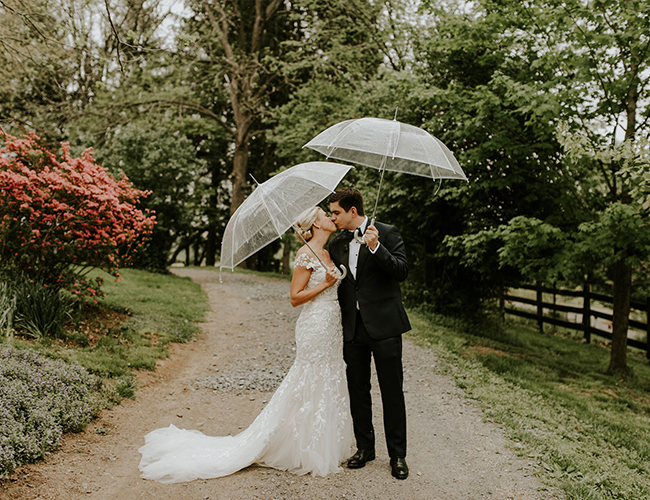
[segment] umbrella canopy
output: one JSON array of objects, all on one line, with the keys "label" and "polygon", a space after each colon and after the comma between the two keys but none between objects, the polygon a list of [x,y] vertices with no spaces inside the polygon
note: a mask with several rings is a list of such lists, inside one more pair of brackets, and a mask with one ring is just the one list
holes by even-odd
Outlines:
[{"label": "umbrella canopy", "polygon": [[308,142],[305,146],[320,152],[328,157],[383,170],[407,173],[437,179],[467,179],[456,159],[443,143],[423,129],[393,120],[366,117],[344,121],[330,127]]},{"label": "umbrella canopy", "polygon": [[309,162],[294,166],[276,175],[258,186],[240,206],[230,219],[225,229],[222,244],[220,268],[232,269],[246,259],[279,237],[297,222],[300,215],[306,210],[315,206],[332,193],[346,173],[353,167],[329,162]]}]

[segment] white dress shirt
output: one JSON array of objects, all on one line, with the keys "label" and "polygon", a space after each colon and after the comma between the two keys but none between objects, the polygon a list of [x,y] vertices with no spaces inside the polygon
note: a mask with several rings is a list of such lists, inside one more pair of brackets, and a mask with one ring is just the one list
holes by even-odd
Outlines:
[{"label": "white dress shirt", "polygon": [[[352,274],[352,275],[356,280],[356,274],[359,254],[361,246],[353,237],[349,244],[349,262],[348,266],[349,270]],[[363,233],[364,232],[368,220],[365,216],[363,223],[359,227]]]},{"label": "white dress shirt", "polygon": [[[356,280],[356,276],[359,254],[362,245],[353,238],[349,244],[349,259],[348,266],[349,270],[352,274],[352,275]],[[359,227],[362,233],[364,233],[368,223],[368,218],[364,216],[364,221]],[[369,249],[371,253],[375,253],[379,247],[379,241],[378,244],[374,250]]]}]

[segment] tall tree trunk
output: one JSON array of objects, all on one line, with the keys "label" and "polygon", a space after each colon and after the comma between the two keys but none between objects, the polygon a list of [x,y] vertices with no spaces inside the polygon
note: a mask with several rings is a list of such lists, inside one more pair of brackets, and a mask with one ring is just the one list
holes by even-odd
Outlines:
[{"label": "tall tree trunk", "polygon": [[209,197],[209,207],[206,213],[208,219],[207,232],[205,251],[206,266],[211,267],[215,266],[216,262],[216,258],[218,241],[218,231],[220,220],[220,210],[218,207],[219,202],[218,193],[221,180],[220,170],[220,166],[217,162],[213,162],[210,166],[209,170],[210,176],[210,180],[212,191]]},{"label": "tall tree trunk", "polygon": [[232,180],[232,196],[230,206],[230,216],[232,216],[237,209],[244,201],[246,192],[246,178],[248,171],[248,137],[242,138],[237,137],[235,144],[235,149],[233,161]]},{"label": "tall tree trunk", "polygon": [[630,311],[631,283],[632,270],[630,264],[627,264],[623,259],[614,264],[613,271],[614,291],[613,308],[612,348],[608,372],[625,376],[628,374],[627,359],[627,337]]},{"label": "tall tree trunk", "polygon": [[[636,132],[636,118],[638,95],[639,91],[637,85],[632,85],[629,90],[626,106],[626,121],[625,140],[633,140]],[[638,63],[632,62],[629,69],[629,73],[636,75],[639,68]]]},{"label": "tall tree trunk", "polygon": [[216,227],[211,222],[207,230],[207,235],[205,245],[205,263],[207,267],[214,267],[216,263],[217,240]]},{"label": "tall tree trunk", "polygon": [[171,265],[175,263],[177,258],[180,254],[185,248],[186,244],[185,242],[185,238],[183,238],[174,251],[168,261],[168,265]]},{"label": "tall tree trunk", "polygon": [[[629,373],[627,362],[627,337],[629,322],[631,289],[632,285],[632,268],[623,258],[614,265],[613,273],[614,289],[612,340],[612,350],[608,372],[625,376]],[[626,105],[626,120],[625,141],[634,140],[636,128],[636,114],[638,95],[638,85],[631,85],[628,93]],[[620,203],[630,204],[631,200],[628,190],[623,189],[620,196]],[[629,71],[634,75],[638,72],[638,64],[632,61]]]},{"label": "tall tree trunk", "polygon": [[191,251],[191,243],[188,243],[188,244],[185,250],[185,267],[189,267],[191,264],[191,259],[190,255]]},{"label": "tall tree trunk", "polygon": [[290,263],[291,245],[288,239],[283,242],[282,270],[281,268],[282,274],[289,275],[290,273]]},{"label": "tall tree trunk", "polygon": [[[218,37],[225,56],[221,58],[226,69],[224,76],[227,85],[234,122],[234,128],[229,128],[235,143],[232,177],[233,189],[230,210],[231,217],[244,200],[248,162],[248,148],[250,139],[256,133],[251,131],[251,127],[263,113],[264,103],[267,98],[268,87],[275,78],[274,74],[260,70],[264,68],[260,61],[264,55],[263,32],[273,20],[283,4],[283,0],[258,0],[254,2],[211,2],[203,0],[203,5],[211,26]],[[247,24],[240,8],[242,6],[255,11],[254,20],[251,25]],[[231,44],[231,39],[238,39],[237,45]]]},{"label": "tall tree trunk", "polygon": [[202,240],[201,235],[202,234],[198,233],[194,242],[194,256],[193,260],[194,266],[200,266],[202,258],[201,253],[201,248]]}]

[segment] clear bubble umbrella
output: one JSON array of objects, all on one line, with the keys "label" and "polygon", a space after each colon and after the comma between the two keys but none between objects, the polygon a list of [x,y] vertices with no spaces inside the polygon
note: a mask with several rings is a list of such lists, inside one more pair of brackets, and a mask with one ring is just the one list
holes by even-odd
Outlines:
[{"label": "clear bubble umbrella", "polygon": [[[330,162],[309,162],[294,166],[272,177],[263,183],[258,185],[231,217],[225,229],[222,241],[220,269],[227,268],[232,270],[243,261],[273,241],[279,238],[296,223],[299,217],[304,211],[317,205],[334,191],[342,179],[352,167]],[[325,266],[319,258],[321,265]]]},{"label": "clear bubble umbrella", "polygon": [[374,222],[385,171],[403,172],[433,179],[459,179],[467,181],[467,178],[451,152],[442,142],[424,130],[420,128],[393,120],[366,117],[344,121],[330,127],[315,137],[304,146],[315,150],[331,158],[378,169],[382,172],[376,200],[370,223]]}]

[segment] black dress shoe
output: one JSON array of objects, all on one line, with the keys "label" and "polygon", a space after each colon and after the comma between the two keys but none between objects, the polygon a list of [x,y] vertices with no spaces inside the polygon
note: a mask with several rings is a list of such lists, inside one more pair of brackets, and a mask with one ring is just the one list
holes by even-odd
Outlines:
[{"label": "black dress shoe", "polygon": [[402,480],[407,478],[409,474],[409,470],[405,460],[405,458],[391,458],[390,463],[392,476],[398,479]]},{"label": "black dress shoe", "polygon": [[367,450],[360,449],[347,461],[347,467],[352,469],[356,469],[364,467],[366,463],[375,459],[375,449]]}]

